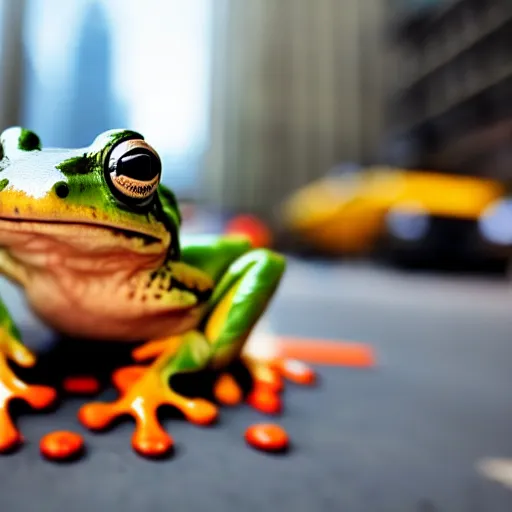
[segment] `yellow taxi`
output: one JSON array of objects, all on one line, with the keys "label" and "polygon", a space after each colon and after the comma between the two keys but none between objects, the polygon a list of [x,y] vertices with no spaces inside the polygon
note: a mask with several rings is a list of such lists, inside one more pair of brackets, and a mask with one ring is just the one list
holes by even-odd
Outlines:
[{"label": "yellow taxi", "polygon": [[512,201],[507,199],[504,185],[494,180],[439,172],[373,167],[350,172],[331,174],[297,191],[285,201],[282,210],[283,227],[303,244],[324,253],[351,255],[368,254],[378,248],[384,248],[395,255],[428,254],[432,256],[481,257],[507,257],[512,248]]}]

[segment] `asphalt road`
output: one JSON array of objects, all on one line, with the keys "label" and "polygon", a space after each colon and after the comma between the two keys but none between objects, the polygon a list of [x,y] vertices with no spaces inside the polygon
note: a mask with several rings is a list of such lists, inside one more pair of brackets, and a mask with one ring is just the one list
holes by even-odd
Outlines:
[{"label": "asphalt road", "polygon": [[[131,424],[127,421],[106,434],[93,435],[83,431],[74,416],[82,400],[69,400],[55,414],[22,416],[18,420],[28,442],[18,453],[0,459],[0,512],[121,510],[254,511],[295,510],[309,512],[332,511],[371,512],[431,511],[464,512],[503,512],[512,510],[512,490],[477,469],[485,459],[512,459],[512,285],[497,278],[418,274],[379,269],[362,264],[306,263],[292,260],[283,284],[265,321],[277,333],[294,336],[358,341],[371,344],[377,352],[378,366],[369,370],[319,366],[321,382],[315,390],[290,386],[286,392],[286,411],[278,421],[289,431],[294,447],[286,456],[268,456],[244,446],[243,430],[263,416],[245,407],[223,411],[219,426],[199,429],[175,418],[165,423],[178,445],[173,459],[154,463],[137,457],[130,449]],[[39,458],[38,439],[50,430],[68,428],[84,433],[90,451],[84,460],[65,466],[52,464]],[[51,339],[51,335],[23,311],[22,298],[3,282],[0,287],[31,345],[38,345]],[[497,478],[505,481],[505,468]]]}]

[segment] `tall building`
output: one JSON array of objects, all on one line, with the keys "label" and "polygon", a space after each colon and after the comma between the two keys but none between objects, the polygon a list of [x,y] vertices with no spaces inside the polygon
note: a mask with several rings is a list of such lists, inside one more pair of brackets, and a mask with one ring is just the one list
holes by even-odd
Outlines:
[{"label": "tall building", "polygon": [[383,0],[215,0],[216,7],[213,34],[211,145],[207,156],[203,180],[206,200],[213,205],[232,211],[251,211],[271,221],[275,207],[292,191],[322,176],[340,162],[374,163],[381,137],[383,95]]},{"label": "tall building", "polygon": [[512,51],[512,0],[402,0],[388,2],[388,28],[390,79],[388,84],[387,115],[389,133],[387,158],[394,164],[433,168],[471,174],[493,176],[512,180]]},{"label": "tall building", "polygon": [[100,132],[113,128],[124,127],[124,111],[113,89],[112,77],[112,44],[111,29],[105,8],[100,1],[95,0],[88,2],[84,9],[77,36],[74,60],[73,82],[71,92],[67,118],[67,128],[61,135],[61,144],[70,147],[80,147],[90,144]]}]

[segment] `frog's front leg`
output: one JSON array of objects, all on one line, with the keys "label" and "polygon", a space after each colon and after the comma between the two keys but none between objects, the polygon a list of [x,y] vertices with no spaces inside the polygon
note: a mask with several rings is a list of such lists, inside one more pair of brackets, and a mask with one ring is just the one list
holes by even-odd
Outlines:
[{"label": "frog's front leg", "polygon": [[[283,257],[267,249],[258,249],[250,252],[236,261],[222,279],[215,291],[212,301],[215,305],[211,315],[207,317],[204,326],[206,337],[213,342],[211,366],[220,371],[236,358],[240,358],[252,377],[252,389],[248,397],[249,404],[262,412],[272,414],[280,412],[281,404],[279,394],[283,387],[282,377],[303,384],[311,384],[314,379],[313,371],[301,363],[283,360],[277,357],[261,358],[243,351],[244,344],[252,332],[253,328],[264,312],[280,281],[285,268],[285,261]],[[242,391],[229,373],[221,373],[214,390],[217,401],[229,405],[234,405],[242,399]]]},{"label": "frog's front leg", "polygon": [[20,333],[9,314],[8,310],[0,299],[0,453],[8,452],[22,442],[22,436],[13,423],[8,409],[11,400],[20,399],[26,402],[35,409],[42,409],[52,404],[57,396],[55,390],[46,386],[29,385],[20,380],[14,373],[8,363],[9,358],[22,367],[32,367],[36,361],[35,355],[22,344]]},{"label": "frog's front leg", "polygon": [[261,249],[248,252],[234,261],[222,277],[212,296],[199,330],[186,333],[178,345],[174,339],[168,350],[164,349],[148,369],[128,368],[117,374],[115,381],[122,394],[118,400],[112,403],[100,403],[88,404],[81,409],[79,416],[82,423],[90,428],[99,429],[107,427],[116,417],[128,414],[136,419],[136,429],[132,441],[134,449],[143,455],[152,456],[165,454],[172,445],[172,441],[162,428],[157,419],[157,409],[162,405],[171,405],[181,410],[187,419],[198,424],[209,424],[217,418],[217,407],[206,400],[186,398],[173,390],[170,377],[182,373],[195,372],[205,368],[222,369],[240,356],[244,344],[256,322],[265,310],[277,287],[285,268],[284,258],[270,251]]}]

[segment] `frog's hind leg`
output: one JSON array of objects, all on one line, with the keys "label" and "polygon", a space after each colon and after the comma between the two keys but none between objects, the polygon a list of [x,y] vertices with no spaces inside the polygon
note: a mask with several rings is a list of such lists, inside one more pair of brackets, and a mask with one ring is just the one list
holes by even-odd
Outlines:
[{"label": "frog's hind leg", "polygon": [[8,358],[22,367],[32,367],[35,363],[37,358],[22,344],[20,334],[3,303],[0,298],[0,453],[8,452],[20,444],[23,439],[21,434],[15,426],[11,418],[9,411],[10,402],[17,399],[25,401],[33,408],[38,410],[50,406],[56,398],[55,390],[46,386],[29,385],[20,380],[14,373],[8,363]]}]

